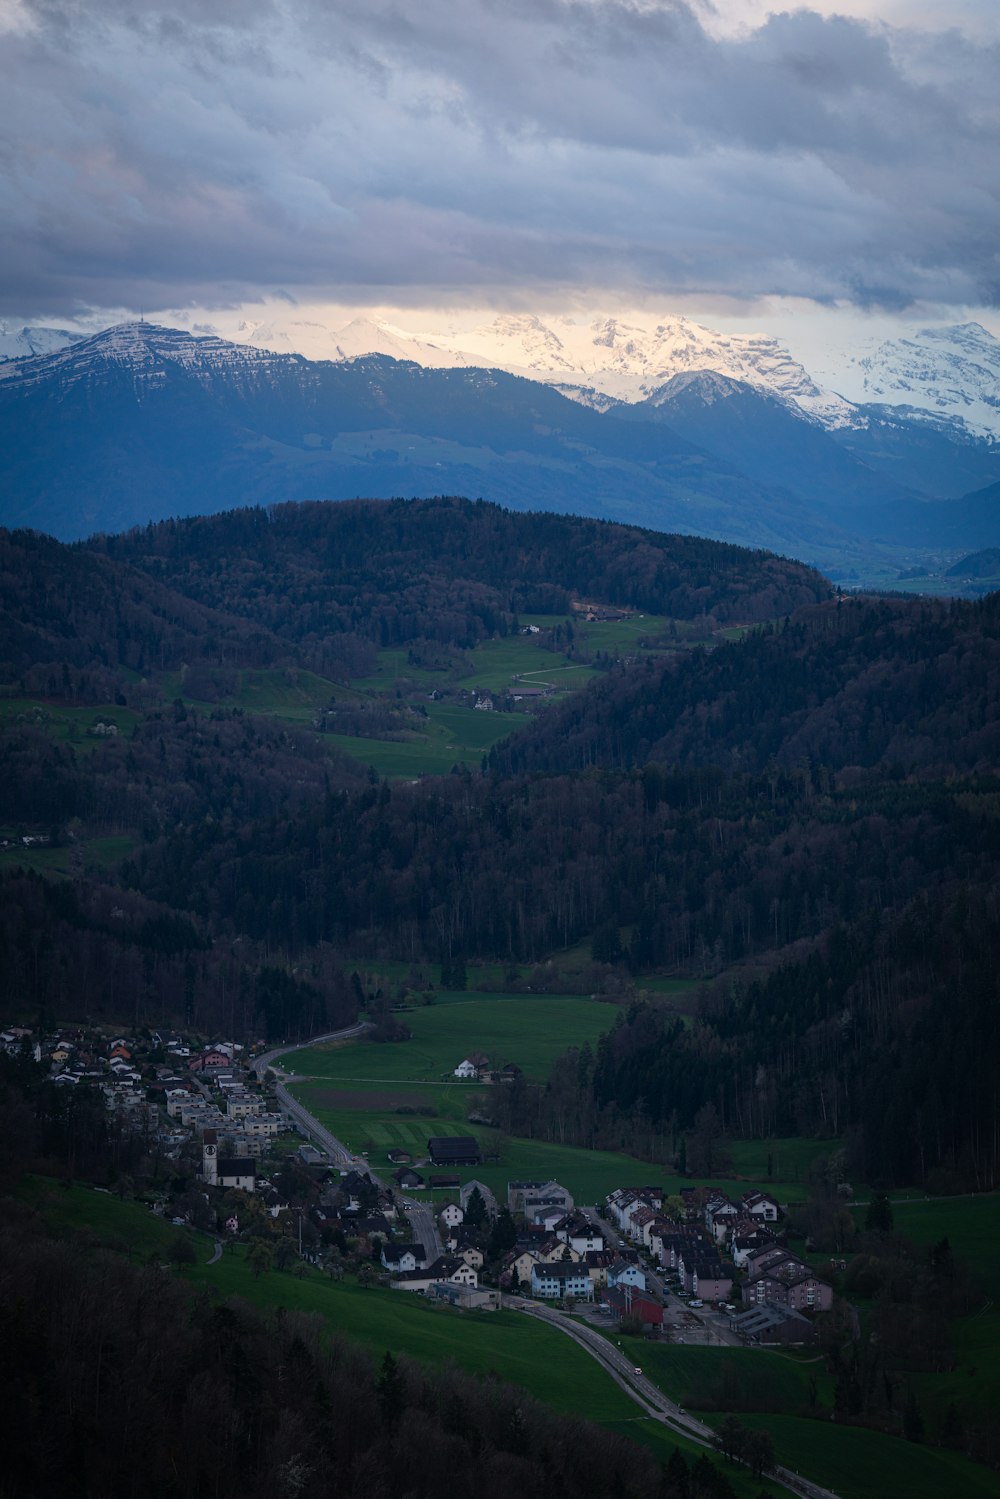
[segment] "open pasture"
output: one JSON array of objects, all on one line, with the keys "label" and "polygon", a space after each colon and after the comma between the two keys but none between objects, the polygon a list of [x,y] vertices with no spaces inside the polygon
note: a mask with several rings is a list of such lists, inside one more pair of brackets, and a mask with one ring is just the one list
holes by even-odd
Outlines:
[{"label": "open pasture", "polygon": [[350,735],[330,734],[325,738],[344,752],[388,777],[414,778],[427,774],[448,774],[455,764],[479,770],[484,752],[527,721],[526,714],[478,712],[472,707],[427,704],[428,715],[421,730],[409,732],[404,740],[387,740]]},{"label": "open pasture", "polygon": [[168,1257],[170,1248],[180,1231],[190,1240],[198,1255],[207,1259],[212,1253],[213,1241],[209,1236],[186,1229],[180,1230],[164,1218],[153,1213],[147,1205],[119,1198],[111,1193],[75,1183],[64,1185],[52,1178],[32,1175],[24,1178],[17,1189],[18,1199],[40,1215],[51,1230],[60,1235],[71,1233],[82,1235],[96,1248],[108,1248],[141,1260],[154,1256]]},{"label": "open pasture", "polygon": [[755,1411],[794,1414],[808,1405],[813,1382],[817,1401],[827,1400],[833,1387],[821,1359],[808,1360],[769,1350],[740,1347],[715,1347],[652,1343],[642,1349],[642,1363],[647,1374],[669,1397],[690,1411],[716,1410]]},{"label": "open pasture", "polygon": [[985,1286],[996,1272],[998,1246],[1000,1242],[1000,1193],[984,1193],[977,1195],[918,1200],[892,1201],[895,1229],[917,1243],[928,1246],[947,1238],[955,1254]]},{"label": "open pasture", "polygon": [[[473,1051],[485,1054],[496,1069],[509,1062],[516,1063],[529,1078],[544,1081],[555,1058],[572,1045],[594,1044],[614,1023],[616,1008],[578,996],[522,995],[471,992],[452,996],[450,1003],[416,1007],[403,1017],[413,1033],[410,1040],[397,1043],[362,1042],[297,1052],[288,1064],[301,1075],[349,1086],[355,1081],[448,1082],[459,1063]],[[465,1089],[480,1090],[483,1085],[464,1083]]]},{"label": "open pasture", "polygon": [[999,1491],[996,1475],[960,1455],[866,1429],[784,1415],[749,1415],[741,1418],[745,1424],[770,1432],[780,1460],[788,1467],[833,1490],[842,1499],[954,1499],[995,1499]]}]

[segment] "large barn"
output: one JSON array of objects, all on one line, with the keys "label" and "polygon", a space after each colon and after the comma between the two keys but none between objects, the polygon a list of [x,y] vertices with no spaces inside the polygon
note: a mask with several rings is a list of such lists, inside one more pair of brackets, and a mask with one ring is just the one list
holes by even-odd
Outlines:
[{"label": "large barn", "polygon": [[444,1166],[469,1165],[479,1164],[482,1158],[478,1141],[473,1137],[448,1136],[429,1138],[427,1144],[428,1153],[433,1164]]}]

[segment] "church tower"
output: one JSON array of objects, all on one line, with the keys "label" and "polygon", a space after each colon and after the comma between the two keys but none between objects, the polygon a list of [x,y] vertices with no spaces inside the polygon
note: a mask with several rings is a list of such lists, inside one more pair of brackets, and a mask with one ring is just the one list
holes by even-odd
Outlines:
[{"label": "church tower", "polygon": [[210,1185],[217,1185],[218,1179],[217,1136],[215,1130],[206,1130],[203,1139],[203,1162],[202,1173],[204,1181]]}]

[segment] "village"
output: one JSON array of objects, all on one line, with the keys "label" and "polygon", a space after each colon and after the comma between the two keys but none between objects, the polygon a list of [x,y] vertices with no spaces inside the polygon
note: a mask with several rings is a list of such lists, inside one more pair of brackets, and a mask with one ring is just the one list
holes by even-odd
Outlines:
[{"label": "village", "polygon": [[[473,1135],[430,1136],[424,1154],[388,1150],[389,1177],[382,1180],[362,1157],[319,1147],[324,1131],[309,1129],[310,1117],[289,1096],[271,1067],[264,1041],[248,1046],[149,1030],[132,1037],[79,1026],[46,1035],[13,1026],[0,1031],[0,1049],[46,1067],[56,1089],[96,1089],[115,1124],[154,1164],[149,1206],[178,1226],[218,1233],[220,1242],[242,1238],[260,1267],[294,1260],[320,1268],[337,1280],[349,1271],[365,1285],[381,1284],[476,1312],[543,1303],[589,1320],[598,1327],[679,1342],[759,1346],[811,1343],[816,1336],[816,1318],[833,1307],[832,1282],[785,1243],[783,1205],[761,1190],[730,1196],[715,1187],[688,1185],[672,1196],[651,1185],[617,1188],[600,1204],[581,1207],[557,1180],[509,1180],[504,1201],[467,1170],[481,1164],[481,1145]],[[486,1058],[472,1053],[453,1070],[459,1079],[485,1074]],[[496,1084],[511,1080],[503,1071],[489,1076]]]}]

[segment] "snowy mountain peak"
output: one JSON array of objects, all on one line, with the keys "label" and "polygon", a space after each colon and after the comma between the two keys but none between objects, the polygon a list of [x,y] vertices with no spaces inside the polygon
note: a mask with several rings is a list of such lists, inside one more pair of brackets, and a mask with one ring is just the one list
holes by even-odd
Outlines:
[{"label": "snowy mountain peak", "polygon": [[79,340],[86,335],[58,328],[24,326],[17,329],[0,320],[0,363],[51,352]]},{"label": "snowy mountain peak", "polygon": [[[474,367],[499,369],[555,385],[570,397],[602,408],[615,401],[643,401],[675,375],[691,371],[713,371],[765,391],[827,427],[863,425],[851,403],[817,385],[802,366],[775,339],[758,335],[730,335],[707,329],[685,317],[635,318],[605,317],[585,323],[562,317],[546,320],[533,313],[505,313],[477,326],[413,333],[383,321],[359,317],[339,330],[322,330],[326,346],[311,329],[308,353],[345,360],[375,353],[411,360],[426,367]],[[284,348],[277,328],[250,330],[252,343]]]},{"label": "snowy mountain peak", "polygon": [[86,380],[99,380],[124,369],[147,390],[161,377],[170,364],[206,381],[222,371],[258,376],[267,372],[275,363],[291,360],[301,362],[300,357],[263,351],[244,344],[231,343],[212,335],[198,335],[137,320],[116,325],[53,351],[0,364],[0,381],[15,381],[27,387],[56,379],[67,385]]},{"label": "snowy mountain peak", "polygon": [[882,342],[868,352],[857,355],[849,363],[855,375],[860,377],[864,400],[883,406],[906,408],[910,418],[923,416],[936,426],[949,425],[962,432],[996,439],[1000,422],[1000,341],[977,322],[924,328],[908,336]]}]

